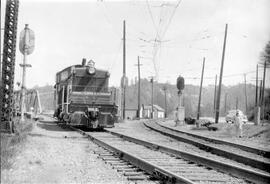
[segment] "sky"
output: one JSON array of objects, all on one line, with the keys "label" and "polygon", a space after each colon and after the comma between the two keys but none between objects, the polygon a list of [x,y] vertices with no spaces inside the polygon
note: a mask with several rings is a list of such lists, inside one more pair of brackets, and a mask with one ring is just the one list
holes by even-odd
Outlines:
[{"label": "sky", "polygon": [[[148,78],[155,75],[155,81],[176,84],[176,78],[181,74],[185,79],[186,83],[199,85],[202,67],[203,57],[205,57],[204,85],[214,84],[216,74],[219,76],[225,28],[225,24],[228,24],[228,29],[223,76],[223,84],[232,85],[244,82],[244,73],[247,73],[247,83],[255,83],[255,75],[256,65],[260,60],[260,56],[266,44],[270,39],[270,0],[211,0],[153,1],[149,0],[139,1],[128,0],[124,1],[113,1],[105,0],[101,1],[81,0],[20,0],[18,24],[18,39],[20,33],[24,28],[25,24],[29,24],[29,28],[35,32],[35,49],[33,53],[27,56],[27,62],[33,66],[27,69],[26,80],[26,86],[30,88],[36,85],[42,86],[48,84],[55,85],[55,73],[71,65],[80,64],[83,58],[95,61],[97,68],[109,70],[111,74],[110,85],[119,86],[122,74],[123,50],[123,20],[126,20],[126,51],[127,75],[130,80],[137,77],[137,57],[140,56],[142,78]],[[15,82],[21,82],[22,70],[19,65],[23,60],[23,56],[18,50],[19,40],[17,40],[17,47],[15,77]],[[4,19],[5,1],[1,3],[1,28],[4,27]],[[262,67],[260,67],[260,78],[262,75]],[[2,39],[3,31],[0,32]]]}]

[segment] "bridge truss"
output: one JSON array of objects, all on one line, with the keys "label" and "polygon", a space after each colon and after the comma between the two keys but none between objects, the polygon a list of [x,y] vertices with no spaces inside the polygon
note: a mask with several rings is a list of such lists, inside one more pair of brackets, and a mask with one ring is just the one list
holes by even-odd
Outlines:
[{"label": "bridge truss", "polygon": [[19,0],[7,0],[6,3],[5,21],[4,34],[3,50],[2,65],[2,69],[0,97],[0,106],[1,112],[0,110],[1,131],[12,131],[12,121],[13,101],[13,97],[14,75],[15,66],[16,48],[16,44],[17,28],[18,16]]},{"label": "bridge truss", "polygon": [[[26,90],[25,95],[25,108],[26,112],[31,112],[35,114],[39,114],[42,113],[42,107],[40,99],[40,96],[38,90],[32,89],[28,89],[30,90]],[[21,108],[20,110],[21,104],[20,106],[21,100],[21,95],[22,95],[21,91],[15,91],[14,94],[14,102],[15,112],[21,112]]]}]

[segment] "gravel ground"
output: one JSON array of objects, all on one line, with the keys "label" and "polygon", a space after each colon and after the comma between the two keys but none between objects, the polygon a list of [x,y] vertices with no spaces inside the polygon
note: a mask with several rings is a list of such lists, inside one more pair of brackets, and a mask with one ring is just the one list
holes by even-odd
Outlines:
[{"label": "gravel ground", "polygon": [[[143,121],[127,121],[124,123],[119,123],[115,124],[115,128],[109,129],[108,130],[120,133],[140,139],[158,144],[164,145],[169,147],[183,151],[192,152],[190,153],[196,154],[216,160],[223,161],[224,163],[228,163],[232,164],[237,165],[240,167],[250,168],[251,169],[266,173],[268,173],[259,169],[253,168],[250,166],[245,165],[232,160],[221,157],[202,150],[195,146],[175,140],[166,136],[151,130],[147,128],[143,125]],[[208,131],[207,131],[209,133],[213,133]]]},{"label": "gravel ground", "polygon": [[106,164],[93,153],[94,150],[99,148],[94,144],[84,138],[78,133],[60,128],[52,122],[46,120],[42,122],[38,122],[34,127],[33,131],[29,134],[24,146],[20,150],[20,154],[15,158],[11,169],[1,171],[1,183],[131,183],[119,173],[116,170],[112,169],[110,165]]},{"label": "gravel ground", "polygon": [[268,123],[263,125],[256,126],[253,124],[244,124],[243,127],[243,137],[241,138],[236,137],[236,132],[234,124],[222,123],[217,124],[212,126],[218,127],[218,131],[209,131],[205,128],[201,128],[197,129],[194,125],[182,125],[175,127],[175,122],[173,121],[166,121],[164,122],[160,122],[160,124],[183,131],[185,131],[199,135],[221,139],[232,142],[242,144],[253,147],[270,151],[270,124]]}]

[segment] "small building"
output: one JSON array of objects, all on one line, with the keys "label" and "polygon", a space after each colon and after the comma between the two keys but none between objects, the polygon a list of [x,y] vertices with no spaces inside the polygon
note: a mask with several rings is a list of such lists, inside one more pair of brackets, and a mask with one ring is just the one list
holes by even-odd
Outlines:
[{"label": "small building", "polygon": [[125,108],[125,118],[127,119],[131,119],[131,120],[136,118],[137,116],[137,109],[138,111],[137,107],[136,107],[129,106]]},{"label": "small building", "polygon": [[[154,119],[163,118],[165,117],[165,110],[159,106],[155,104],[153,106],[153,117]],[[141,114],[140,112],[141,118],[151,118],[152,106],[150,105],[142,105],[141,110]]]}]

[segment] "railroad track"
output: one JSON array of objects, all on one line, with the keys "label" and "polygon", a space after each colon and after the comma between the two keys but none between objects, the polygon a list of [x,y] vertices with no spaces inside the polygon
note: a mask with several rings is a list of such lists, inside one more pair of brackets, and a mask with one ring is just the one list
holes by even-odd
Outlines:
[{"label": "railroad track", "polygon": [[[105,149],[109,150],[109,154],[105,153],[112,161],[119,158],[124,161],[130,164],[128,167],[124,166],[122,167],[127,170],[133,172],[138,170],[142,171],[159,180],[166,183],[248,183],[252,182],[257,183],[269,183],[270,179],[269,175],[250,170],[229,165],[196,155],[175,150],[161,145],[155,144],[142,140],[127,136],[122,134],[110,132],[85,132],[81,130],[75,129]],[[136,175],[136,172],[131,174]]]},{"label": "railroad track", "polygon": [[263,170],[269,172],[270,170],[270,166],[269,153],[265,151],[254,148],[249,147],[242,145],[231,143],[225,141],[213,139],[189,133],[176,130],[159,124],[155,122],[144,122],[145,126],[153,130],[170,137],[180,141],[188,143],[196,146],[203,150],[226,158],[231,159],[249,166]]}]

